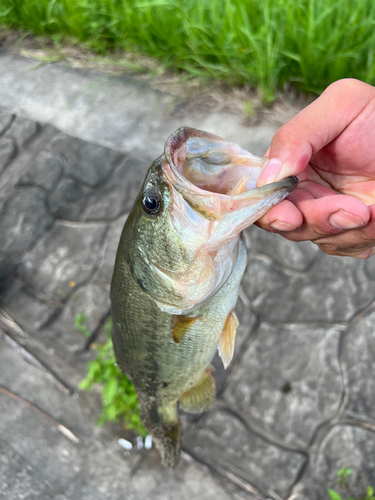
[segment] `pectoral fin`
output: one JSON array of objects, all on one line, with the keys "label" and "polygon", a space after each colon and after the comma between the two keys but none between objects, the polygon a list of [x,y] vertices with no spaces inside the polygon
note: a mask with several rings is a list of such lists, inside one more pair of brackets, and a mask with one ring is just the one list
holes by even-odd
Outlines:
[{"label": "pectoral fin", "polygon": [[189,390],[182,394],[179,401],[181,409],[190,413],[199,413],[208,409],[215,400],[216,394],[216,389],[215,382],[211,370],[207,370],[197,384]]},{"label": "pectoral fin", "polygon": [[239,324],[239,322],[235,313],[233,309],[229,314],[224,327],[220,343],[218,349],[219,354],[221,358],[225,368],[227,368],[231,361],[233,357],[234,352],[235,338],[236,329]]},{"label": "pectoral fin", "polygon": [[171,329],[173,340],[177,343],[181,342],[187,331],[190,327],[200,316],[195,317],[191,317],[184,315],[174,315],[172,319]]}]

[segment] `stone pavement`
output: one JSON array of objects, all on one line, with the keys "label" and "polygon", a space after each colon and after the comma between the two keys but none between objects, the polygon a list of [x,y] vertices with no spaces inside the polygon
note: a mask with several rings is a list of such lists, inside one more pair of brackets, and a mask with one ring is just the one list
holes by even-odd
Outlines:
[{"label": "stone pavement", "polygon": [[[94,426],[100,411],[99,392],[79,393],[78,383],[85,376],[86,362],[94,356],[89,345],[102,335],[102,327],[109,314],[109,286],[119,234],[151,160],[160,154],[166,137],[181,125],[195,126],[233,140],[258,155],[265,151],[277,126],[273,123],[246,128],[240,117],[226,113],[178,113],[167,105],[171,97],[129,79],[110,78],[99,74],[50,65],[27,71],[37,63],[5,52],[0,55],[0,399],[0,499],[57,500],[167,500],[196,498],[200,500],[279,499],[295,498],[311,500],[328,498],[327,488],[335,488],[335,472],[345,466],[355,471],[348,481],[359,497],[375,480],[375,262],[326,256],[310,243],[295,244],[251,226],[246,232],[249,260],[236,312],[240,320],[234,360],[226,371],[217,357],[214,361],[219,398],[211,410],[197,417],[182,415],[184,427],[182,464],[173,472],[162,467],[155,449],[125,451],[116,443],[121,436],[134,441],[134,437],[118,425]],[[92,336],[88,340],[73,328],[77,312],[85,313]],[[30,401],[30,407],[3,389]],[[60,424],[69,429],[73,435],[62,434]]]}]

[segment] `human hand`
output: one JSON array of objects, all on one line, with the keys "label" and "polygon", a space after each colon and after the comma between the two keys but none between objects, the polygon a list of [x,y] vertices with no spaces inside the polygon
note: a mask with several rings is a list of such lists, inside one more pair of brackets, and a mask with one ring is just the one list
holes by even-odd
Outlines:
[{"label": "human hand", "polygon": [[357,80],[348,79],[338,81],[328,87],[319,98],[279,129],[273,138],[268,154],[269,158],[258,180],[258,187],[294,175],[298,176],[300,182],[297,188],[288,198],[272,209],[256,223],[268,231],[280,233],[284,237],[293,241],[312,240],[326,253],[333,255],[349,256],[365,259],[375,254],[375,88]]}]

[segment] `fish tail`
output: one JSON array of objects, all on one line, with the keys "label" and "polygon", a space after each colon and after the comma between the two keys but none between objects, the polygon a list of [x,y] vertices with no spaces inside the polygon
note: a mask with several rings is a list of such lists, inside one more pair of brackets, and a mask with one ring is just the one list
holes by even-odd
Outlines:
[{"label": "fish tail", "polygon": [[181,437],[181,424],[177,414],[177,410],[176,405],[158,405],[154,404],[145,411],[145,407],[141,405],[141,417],[145,427],[149,430],[155,444],[161,456],[163,465],[174,468],[178,465],[180,457]]},{"label": "fish tail", "polygon": [[178,465],[180,458],[181,436],[181,425],[179,421],[177,423],[168,425],[162,424],[152,429],[152,435],[156,446],[161,456],[163,465],[169,467],[174,468]]}]

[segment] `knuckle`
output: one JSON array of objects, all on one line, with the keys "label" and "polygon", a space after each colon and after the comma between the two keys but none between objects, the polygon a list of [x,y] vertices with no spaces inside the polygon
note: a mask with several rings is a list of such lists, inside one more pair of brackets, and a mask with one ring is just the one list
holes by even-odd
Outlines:
[{"label": "knuckle", "polygon": [[329,85],[325,91],[325,93],[329,93],[346,92],[351,91],[351,92],[359,90],[361,90],[365,84],[359,80],[352,78],[345,78],[336,81]]},{"label": "knuckle", "polygon": [[323,252],[331,254],[337,251],[338,249],[337,245],[330,243],[316,243],[318,246]]},{"label": "knuckle", "polygon": [[281,143],[287,142],[291,140],[294,140],[296,131],[297,131],[297,127],[296,123],[298,120],[297,116],[287,123],[281,126],[275,134],[273,138],[273,141],[278,142],[283,142]]}]

